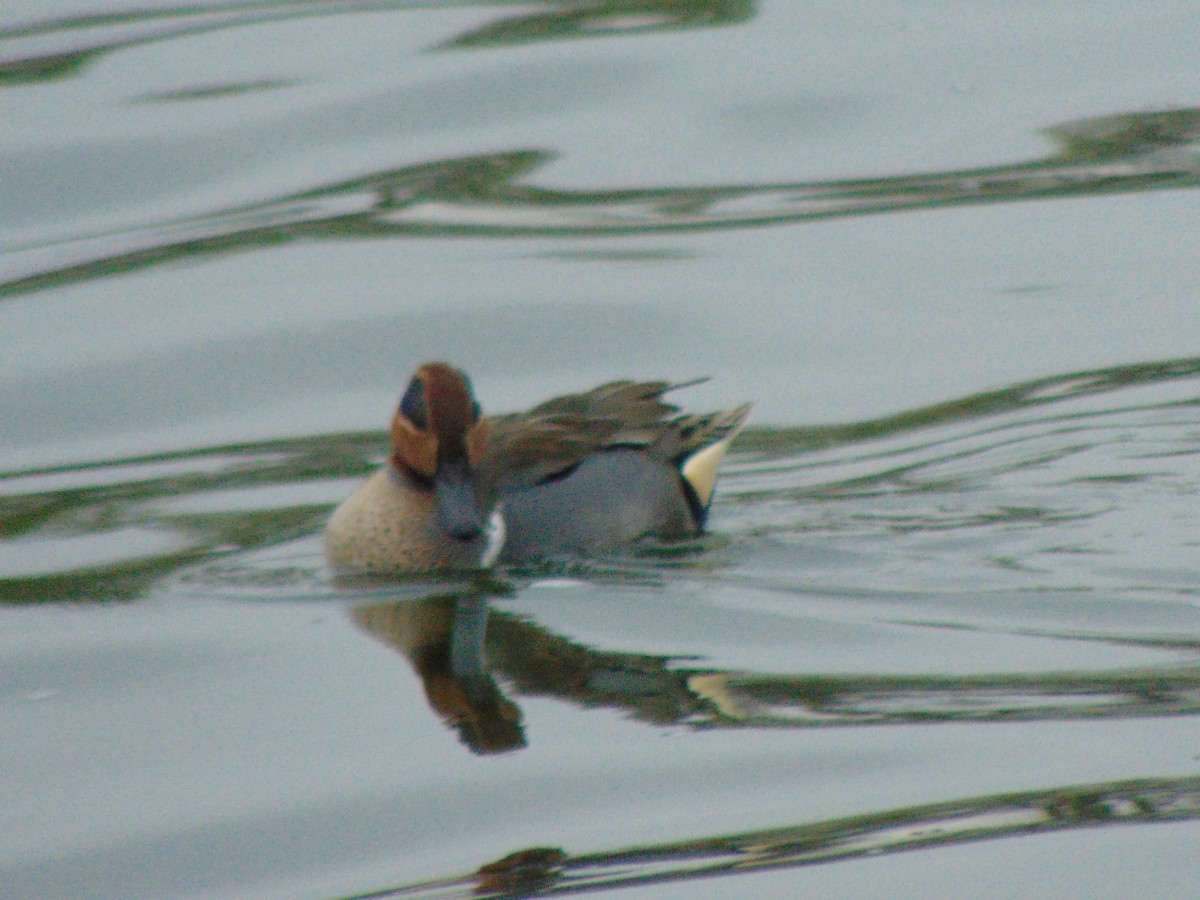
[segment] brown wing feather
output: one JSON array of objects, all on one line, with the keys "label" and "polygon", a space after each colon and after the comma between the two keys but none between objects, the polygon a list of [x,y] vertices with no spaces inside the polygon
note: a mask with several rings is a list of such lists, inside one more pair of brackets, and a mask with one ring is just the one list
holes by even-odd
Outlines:
[{"label": "brown wing feather", "polygon": [[666,418],[679,412],[678,407],[661,399],[664,392],[698,383],[693,381],[683,383],[614,381],[582,393],[556,397],[537,406],[528,412],[492,418],[488,452],[480,467],[480,476],[492,484],[498,484],[500,480],[533,483],[574,464],[592,452],[617,443],[656,444],[672,423]]},{"label": "brown wing feather", "polygon": [[700,449],[723,439],[741,429],[749,415],[753,404],[747,403],[735,408],[704,414],[691,414],[680,416],[665,423],[656,446],[661,448],[664,455],[676,460],[688,457]]}]

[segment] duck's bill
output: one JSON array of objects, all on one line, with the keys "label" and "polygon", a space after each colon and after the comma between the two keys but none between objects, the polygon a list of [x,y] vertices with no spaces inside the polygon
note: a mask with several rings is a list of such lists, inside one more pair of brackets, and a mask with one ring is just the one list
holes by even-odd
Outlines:
[{"label": "duck's bill", "polygon": [[441,526],[446,534],[458,540],[471,540],[483,534],[487,522],[476,498],[474,479],[465,459],[441,462],[433,483],[438,503],[438,515]]}]

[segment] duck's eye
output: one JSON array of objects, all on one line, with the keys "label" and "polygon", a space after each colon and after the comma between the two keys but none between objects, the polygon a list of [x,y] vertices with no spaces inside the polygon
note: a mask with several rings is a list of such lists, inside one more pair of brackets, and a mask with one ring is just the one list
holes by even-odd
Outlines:
[{"label": "duck's eye", "polygon": [[429,427],[426,400],[426,392],[423,378],[417,376],[412,379],[400,402],[399,409],[401,414],[416,428],[424,430]]}]

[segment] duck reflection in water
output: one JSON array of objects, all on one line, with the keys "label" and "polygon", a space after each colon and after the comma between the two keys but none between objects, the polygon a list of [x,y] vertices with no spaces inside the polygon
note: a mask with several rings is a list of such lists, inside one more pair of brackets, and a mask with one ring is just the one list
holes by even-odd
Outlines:
[{"label": "duck reflection in water", "polygon": [[421,679],[429,706],[453,729],[472,752],[483,755],[522,749],[527,745],[520,708],[506,696],[489,671],[495,668],[514,691],[529,697],[551,697],[587,708],[604,707],[621,710],[634,719],[657,725],[681,724],[713,710],[712,670],[692,670],[674,656],[605,650],[577,643],[532,622],[502,610],[491,610],[489,598],[504,595],[496,582],[480,582],[462,592],[358,606],[349,612],[356,626],[401,652]]},{"label": "duck reflection in water", "polygon": [[478,583],[457,593],[360,606],[350,610],[354,622],[367,633],[400,651],[421,678],[429,704],[472,752],[487,756],[527,746],[520,708],[504,694],[488,670],[495,668],[512,691],[526,697],[547,697],[585,709],[619,709],[629,719],[653,725],[705,730],[826,728],[992,721],[1033,721],[1165,716],[1196,713],[1197,678],[1193,668],[1156,669],[1135,677],[1126,672],[1026,676],[1009,674],[928,676],[758,672],[703,666],[700,655],[652,654],[605,649],[574,641],[502,608],[491,611],[488,598],[506,595],[499,582]]},{"label": "duck reflection in water", "polygon": [[401,651],[421,679],[429,706],[456,731],[463,744],[476,754],[487,755],[517,750],[526,746],[519,707],[505,697],[489,673],[486,658],[487,601],[484,596],[469,593],[357,607],[350,613],[355,623],[365,631]]}]

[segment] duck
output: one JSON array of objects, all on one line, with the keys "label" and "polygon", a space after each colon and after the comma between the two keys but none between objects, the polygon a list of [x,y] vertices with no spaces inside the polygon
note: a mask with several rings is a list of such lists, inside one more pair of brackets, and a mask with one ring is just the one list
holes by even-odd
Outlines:
[{"label": "duck", "polygon": [[718,467],[749,416],[752,404],[702,415],[684,414],[663,395],[705,380],[683,382],[618,380],[546,401],[523,413],[485,417],[466,373],[447,362],[428,362],[415,369],[390,422],[391,455],[332,513],[325,530],[326,560],[338,575],[407,575],[489,569],[498,563],[523,563],[542,558],[615,552],[649,536],[668,540],[693,536],[703,532],[714,495]]}]

